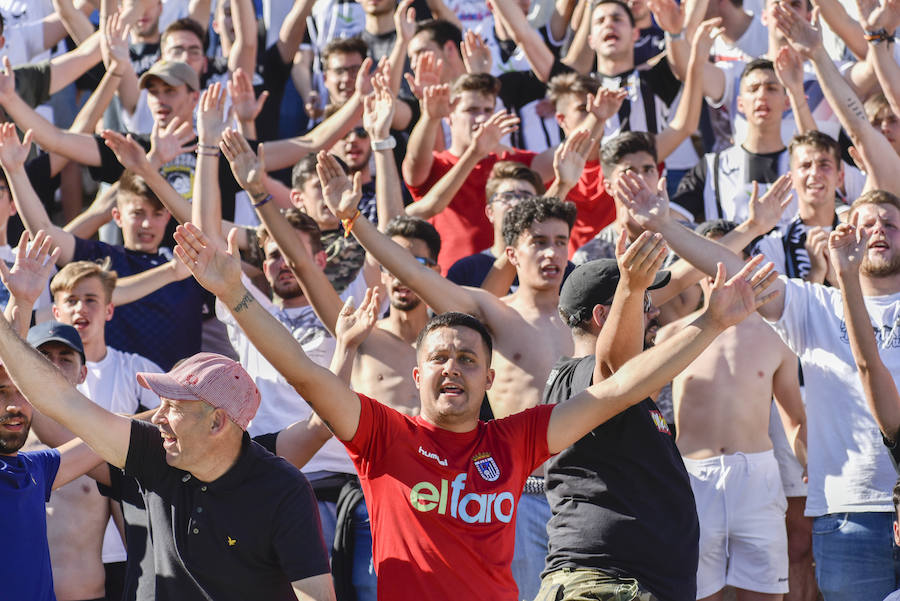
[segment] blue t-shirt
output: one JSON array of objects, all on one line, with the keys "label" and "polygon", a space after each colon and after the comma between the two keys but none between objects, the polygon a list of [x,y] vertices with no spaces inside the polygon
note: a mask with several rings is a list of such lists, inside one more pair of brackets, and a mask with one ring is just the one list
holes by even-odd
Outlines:
[{"label": "blue t-shirt", "polygon": [[[206,295],[204,289],[190,276],[184,280],[169,284],[135,302],[116,307],[112,320],[106,324],[106,343],[116,349],[141,355],[151,360],[167,371],[179,360],[200,352],[202,315]],[[173,258],[170,249],[161,249],[154,254],[131,250],[97,241],[76,238],[73,260],[97,261],[110,256],[112,269],[121,277],[133,275],[163,264]]]},{"label": "blue t-shirt", "polygon": [[900,601],[900,590],[899,590],[892,593],[886,597],[883,601]]},{"label": "blue t-shirt", "polygon": [[36,601],[55,601],[47,536],[45,503],[49,500],[52,488],[60,463],[59,451],[51,449],[39,451],[19,453],[13,456],[0,456],[0,513],[3,517],[3,540],[9,542],[0,564],[1,597],[5,599],[18,599]]}]

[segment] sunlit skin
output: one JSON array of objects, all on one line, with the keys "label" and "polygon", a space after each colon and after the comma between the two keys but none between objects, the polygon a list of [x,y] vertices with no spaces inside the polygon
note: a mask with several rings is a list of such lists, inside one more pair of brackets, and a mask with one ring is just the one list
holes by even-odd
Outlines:
[{"label": "sunlit skin", "polygon": [[70,290],[64,290],[56,293],[52,310],[55,319],[65,324],[73,326],[78,332],[85,347],[103,345],[106,322],[112,319],[114,307],[111,301],[106,298],[106,292],[99,278],[95,277],[85,277],[75,283]]},{"label": "sunlit skin", "polygon": [[413,371],[414,380],[419,391],[422,408],[421,415],[427,421],[444,429],[456,432],[468,432],[476,427],[482,401],[486,390],[490,389],[495,373],[490,367],[490,355],[482,339],[476,331],[463,327],[437,328],[425,336],[417,356],[417,366]]},{"label": "sunlit skin", "polygon": [[193,111],[199,97],[199,93],[188,89],[187,85],[183,84],[174,87],[157,77],[150,77],[146,85],[148,93],[147,101],[152,115],[157,124],[161,127],[166,127],[175,116],[186,122],[191,122],[193,118]]},{"label": "sunlit skin", "polygon": [[874,115],[870,115],[869,119],[872,126],[883,134],[897,153],[900,154],[900,118],[891,111],[889,107],[881,107]]},{"label": "sunlit skin", "polygon": [[[392,309],[403,311],[411,311],[420,305],[422,301],[419,297],[390,273],[382,270],[382,281],[387,291],[388,299]],[[423,240],[416,238],[407,238],[393,235],[392,240],[399,245],[407,249],[414,257],[427,257],[433,261],[437,258],[432,256],[427,244]],[[440,268],[435,261],[431,268],[440,273]]]},{"label": "sunlit skin", "polygon": [[159,20],[162,10],[162,2],[158,0],[152,0],[148,2],[144,2],[144,8],[134,25],[133,30],[137,37],[144,40],[150,40],[156,37],[159,33]]},{"label": "sunlit skin", "polygon": [[113,219],[117,226],[122,230],[124,245],[126,249],[153,254],[157,252],[164,236],[166,228],[170,218],[170,213],[165,209],[143,198],[134,195],[130,195],[124,198],[120,198],[117,205],[112,210]]},{"label": "sunlit skin", "polygon": [[323,68],[324,76],[324,84],[329,94],[330,101],[338,106],[343,104],[354,94],[356,77],[365,58],[356,53],[335,53],[329,55]]},{"label": "sunlit skin", "polygon": [[811,146],[805,145],[794,149],[791,158],[791,176],[793,185],[798,197],[802,212],[805,207],[819,207],[829,204],[833,208],[836,190],[843,182],[843,168],[842,163],[838,162],[832,152]]},{"label": "sunlit skin", "polygon": [[783,113],[789,106],[789,99],[783,87],[772,70],[766,69],[755,69],[742,79],[740,85],[740,92],[737,99],[737,108],[745,117],[748,123],[760,127],[767,126],[780,128]]},{"label": "sunlit skin", "polygon": [[325,203],[320,184],[317,176],[313,176],[305,182],[300,190],[292,189],[290,193],[290,198],[293,205],[311,217],[322,231],[330,231],[338,228],[341,222],[330,210]]},{"label": "sunlit skin", "polygon": [[[263,264],[263,273],[276,298],[283,307],[289,308],[308,304],[296,279],[282,255],[274,239],[269,239],[265,244],[264,250],[265,258]],[[295,230],[307,251],[320,268],[324,268],[325,263],[324,252],[313,253],[311,241],[307,233]]]},{"label": "sunlit skin", "polygon": [[589,38],[589,45],[599,56],[611,58],[619,57],[633,51],[634,44],[639,36],[639,30],[633,26],[624,8],[616,4],[609,3],[598,5],[594,10],[591,17],[591,28]]},{"label": "sunlit skin", "polygon": [[560,127],[567,136],[573,132],[583,123],[590,113],[587,109],[587,95],[579,94],[567,94],[559,99],[557,103],[556,119]]},{"label": "sunlit skin", "polygon": [[165,60],[185,62],[200,76],[206,71],[208,60],[204,52],[202,41],[193,33],[185,30],[169,32],[162,41],[161,48],[161,55]]},{"label": "sunlit skin", "polygon": [[333,153],[346,163],[348,170],[352,173],[364,170],[368,167],[370,159],[372,154],[370,138],[366,135],[360,135],[355,130],[351,130],[344,138],[333,147]]},{"label": "sunlit skin", "polygon": [[479,126],[494,114],[495,110],[496,100],[494,96],[472,91],[464,91],[454,99],[449,117],[452,143],[451,152],[459,157],[468,146],[472,144],[474,132]]},{"label": "sunlit skin", "polygon": [[0,455],[15,455],[20,448],[24,445],[30,431],[33,409],[31,405],[24,397],[15,386],[4,368],[0,367]]},{"label": "sunlit skin", "polygon": [[51,341],[41,345],[38,349],[43,355],[61,371],[68,381],[74,385],[82,384],[87,374],[87,367],[82,361],[80,354],[69,346],[60,342],[55,341]]},{"label": "sunlit skin", "polygon": [[215,411],[212,406],[202,401],[184,401],[161,399],[160,406],[151,418],[151,422],[158,427],[161,435],[168,465],[188,472],[190,467],[202,462],[208,449],[204,443],[211,429]]},{"label": "sunlit skin", "polygon": [[559,289],[567,262],[568,251],[569,227],[567,223],[559,219],[550,218],[542,222],[534,222],[529,229],[521,234],[513,247],[508,248],[510,262],[515,265],[520,284],[536,290]]},{"label": "sunlit skin", "polygon": [[[651,154],[642,151],[624,155],[608,175],[608,189],[614,189],[619,178],[624,174],[630,172],[641,178],[651,190],[656,190],[659,182],[659,172],[658,167]],[[629,215],[628,211],[617,208],[617,222],[624,226],[632,239],[637,238],[643,230]]]},{"label": "sunlit skin", "polygon": [[863,236],[868,237],[867,252],[861,264],[860,269],[862,273],[871,277],[887,277],[900,273],[900,254],[897,249],[900,248],[900,210],[889,204],[862,204],[851,214],[851,223],[860,229]]}]

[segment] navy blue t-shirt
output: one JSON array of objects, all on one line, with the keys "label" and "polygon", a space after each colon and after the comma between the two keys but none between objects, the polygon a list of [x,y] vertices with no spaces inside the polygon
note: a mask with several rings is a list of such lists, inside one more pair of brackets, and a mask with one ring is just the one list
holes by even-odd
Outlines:
[{"label": "navy blue t-shirt", "polygon": [[34,601],[55,601],[47,536],[45,503],[49,501],[52,488],[60,463],[60,455],[58,451],[52,449],[30,452],[23,452],[13,456],[0,456],[0,513],[3,517],[4,529],[3,540],[7,542],[0,566],[0,597],[7,599],[18,599]]},{"label": "navy blue t-shirt", "polygon": [[[184,280],[169,284],[135,302],[116,307],[112,320],[106,324],[106,343],[116,349],[141,355],[151,360],[165,370],[169,370],[179,360],[199,352],[201,343],[202,313],[206,297],[205,290],[190,276]],[[97,261],[110,257],[112,269],[121,277],[133,275],[163,264],[173,258],[170,249],[161,249],[155,254],[131,250],[97,241],[76,238],[73,260]]]}]

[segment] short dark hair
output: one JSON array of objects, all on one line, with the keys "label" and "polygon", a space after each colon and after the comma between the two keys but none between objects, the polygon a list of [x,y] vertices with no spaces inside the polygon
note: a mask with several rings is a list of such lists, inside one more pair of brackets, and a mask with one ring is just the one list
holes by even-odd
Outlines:
[{"label": "short dark hair", "polygon": [[493,347],[491,334],[485,325],[477,318],[465,313],[457,312],[448,312],[436,315],[429,320],[418,334],[416,342],[416,351],[420,352],[423,341],[428,334],[437,329],[465,327],[479,333],[487,351],[488,365],[490,365],[491,356]]},{"label": "short dark hair", "polygon": [[553,197],[535,197],[530,199],[525,199],[505,213],[502,226],[502,235],[507,246],[514,246],[522,233],[531,228],[534,223],[540,223],[552,219],[558,219],[566,222],[571,231],[578,211],[573,203]]},{"label": "short dark hair", "polygon": [[[308,180],[318,176],[316,169],[317,163],[317,158],[315,153],[311,153],[306,156],[296,163],[292,169],[291,174],[291,189],[301,190]],[[345,162],[338,157],[331,155],[338,163],[344,171],[344,173],[349,173]]]},{"label": "short dark hair", "polygon": [[499,161],[494,164],[489,175],[485,188],[485,196],[487,201],[490,202],[501,182],[511,180],[523,181],[532,185],[537,196],[547,191],[539,174],[525,165],[515,161]]},{"label": "short dark hair", "polygon": [[655,163],[659,163],[654,134],[647,132],[638,132],[632,131],[620,134],[602,145],[600,159],[604,175],[608,176],[616,166],[625,156],[639,152],[645,152],[651,155]]},{"label": "short dark hair", "polygon": [[[324,249],[321,239],[321,231],[314,219],[299,209],[291,208],[283,211],[283,215],[291,226],[296,230],[306,233],[309,237],[313,254],[317,254]],[[258,240],[260,249],[265,253],[265,247],[269,240],[270,234],[263,224],[257,227]]]},{"label": "short dark hair", "polygon": [[432,224],[420,218],[403,215],[399,215],[390,221],[387,225],[384,234],[390,237],[397,236],[404,238],[421,240],[427,245],[432,259],[436,261],[441,249],[441,240],[440,235]]},{"label": "short dark hair", "polygon": [[442,47],[448,42],[452,42],[459,53],[459,48],[462,41],[462,31],[455,25],[449,21],[442,19],[427,19],[417,23],[414,36],[423,32],[427,33],[431,39],[439,46]]},{"label": "short dark hair", "polygon": [[841,149],[839,143],[829,135],[816,130],[812,130],[795,135],[792,139],[789,145],[789,156],[793,159],[794,150],[802,146],[808,146],[818,150],[831,153],[835,161],[836,166],[840,167],[842,159],[841,156]]},{"label": "short dark hair", "polygon": [[118,181],[117,205],[121,201],[126,201],[128,196],[136,197],[149,202],[156,209],[161,209],[165,208],[162,202],[156,194],[149,186],[144,179],[132,171],[126,169],[122,173]]},{"label": "short dark hair", "polygon": [[167,37],[173,33],[180,31],[185,31],[195,34],[200,41],[205,51],[208,47],[209,42],[206,30],[195,20],[189,17],[185,17],[176,20],[169,24],[163,32],[160,38],[161,45]]},{"label": "short dark hair", "polygon": [[469,73],[459,76],[451,85],[450,92],[450,100],[452,104],[463,92],[476,92],[488,96],[496,97],[499,93],[501,88],[500,80],[490,74],[484,73]]},{"label": "short dark hair", "polygon": [[632,11],[625,1],[619,0],[596,0],[591,7],[589,18],[592,18],[594,10],[601,5],[606,4],[614,4],[620,6],[626,13],[632,26],[635,27],[636,25],[635,19]]},{"label": "short dark hair", "polygon": [[358,37],[337,38],[330,41],[323,49],[321,53],[321,62],[324,67],[332,54],[358,54],[363,60],[367,57],[369,49],[367,44],[362,38]]},{"label": "short dark hair", "polygon": [[742,83],[745,78],[754,71],[761,70],[775,71],[774,63],[771,60],[763,58],[757,58],[747,63],[741,73],[739,81]]}]

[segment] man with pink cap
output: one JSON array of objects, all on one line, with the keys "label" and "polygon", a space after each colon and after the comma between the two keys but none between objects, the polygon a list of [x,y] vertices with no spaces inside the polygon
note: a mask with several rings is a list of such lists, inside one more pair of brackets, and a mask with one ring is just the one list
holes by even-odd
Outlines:
[{"label": "man with pink cap", "polygon": [[70,429],[108,462],[123,469],[140,482],[153,541],[157,599],[290,599],[301,598],[331,601],[335,599],[314,496],[304,476],[292,466],[251,441],[245,430],[261,402],[258,389],[239,363],[212,353],[196,354],[166,373],[138,373],[139,383],[159,395],[162,401],[150,424],[110,413],[80,394],[51,363],[17,336],[6,321],[0,318],[0,359],[21,391],[39,411]]}]

